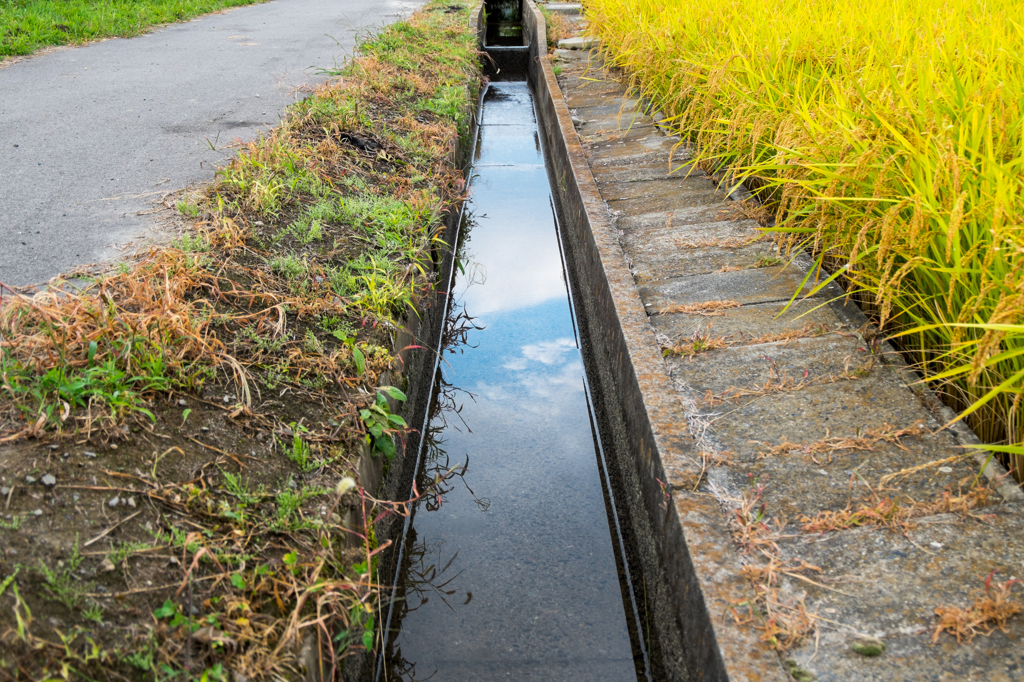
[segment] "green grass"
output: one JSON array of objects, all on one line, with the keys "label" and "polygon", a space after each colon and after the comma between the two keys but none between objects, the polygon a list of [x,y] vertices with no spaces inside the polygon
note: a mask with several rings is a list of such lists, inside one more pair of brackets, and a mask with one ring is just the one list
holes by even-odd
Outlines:
[{"label": "green grass", "polygon": [[154,25],[183,21],[199,15],[227,8],[259,3],[264,0],[4,0],[0,5],[0,57],[27,55],[44,47],[84,43],[89,41],[107,37],[129,37],[141,34]]}]

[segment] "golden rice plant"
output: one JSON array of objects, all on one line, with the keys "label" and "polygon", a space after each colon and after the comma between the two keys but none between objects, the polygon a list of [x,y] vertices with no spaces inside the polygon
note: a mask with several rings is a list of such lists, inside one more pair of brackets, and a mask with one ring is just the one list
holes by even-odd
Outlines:
[{"label": "golden rice plant", "polygon": [[1020,407],[1024,364],[1024,111],[1024,25],[1017,0],[764,0],[756,4],[729,0],[587,0],[586,14],[610,61],[626,70],[635,86],[664,109],[706,167],[730,169],[776,211],[776,236],[791,246],[804,246],[818,261],[812,275],[820,285],[837,277],[877,321],[898,336],[902,347],[983,439],[1005,454],[1019,472],[1024,461],[1024,416]]}]

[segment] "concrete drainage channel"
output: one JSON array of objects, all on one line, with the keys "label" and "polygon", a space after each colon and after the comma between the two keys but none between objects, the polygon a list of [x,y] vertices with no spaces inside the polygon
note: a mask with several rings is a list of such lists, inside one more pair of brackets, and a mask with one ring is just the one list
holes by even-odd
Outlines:
[{"label": "concrete drainage channel", "polygon": [[651,607],[644,599],[649,580],[639,572],[628,521],[618,513],[617,467],[607,458],[588,379],[593,361],[582,351],[553,193],[554,183],[534,92],[536,50],[545,48],[535,9],[504,1],[476,13],[491,83],[481,99],[470,193],[457,240],[457,269],[451,283],[430,405],[415,459],[407,455],[419,490],[448,473],[442,492],[417,502],[405,523],[390,567],[394,599],[381,615],[386,639],[373,679],[494,680],[649,680],[665,678],[651,627]]},{"label": "concrete drainage channel", "polygon": [[441,495],[422,500],[403,523],[383,528],[377,538],[393,540],[398,549],[384,555],[379,574],[395,596],[380,614],[385,642],[372,665],[367,656],[352,679],[395,680],[671,680],[723,678],[717,645],[677,522],[674,527],[665,489],[657,486],[659,467],[643,400],[624,340],[623,319],[617,314],[584,203],[589,189],[574,176],[581,166],[565,135],[574,129],[547,58],[544,17],[532,2],[516,0],[481,5],[473,15],[482,41],[484,69],[492,83],[482,97],[477,122],[470,199],[448,236],[458,247],[450,277],[435,367],[408,368],[411,384],[429,386],[419,443],[409,440],[381,490],[386,499],[405,499],[446,472],[455,472]]},{"label": "concrete drainage channel", "polygon": [[[386,638],[375,664],[364,662],[362,679],[515,679],[783,680],[791,677],[754,630],[738,625],[728,609],[750,591],[741,578],[743,567],[715,496],[692,491],[733,471],[691,471],[694,442],[642,300],[600,190],[547,56],[544,19],[532,3],[481,6],[475,15],[492,85],[481,102],[472,201],[462,218],[453,295],[432,313],[445,324],[439,343],[445,362],[410,370],[414,385],[425,387],[422,443],[411,443],[383,485],[388,499],[407,499],[415,479],[420,487],[439,474],[453,471],[444,496],[422,501],[406,521],[381,532],[398,546],[380,565],[381,582],[393,581],[395,600],[380,614]],[[897,370],[879,369],[884,391],[914,401],[905,385],[896,387]],[[836,669],[844,667],[842,644],[820,656]],[[642,151],[661,147],[637,130],[632,144]],[[813,490],[786,499],[816,505]],[[1016,515],[999,513],[998,524],[1012,527]],[[998,550],[1010,566],[1016,548]],[[595,97],[588,107],[611,106]]]}]

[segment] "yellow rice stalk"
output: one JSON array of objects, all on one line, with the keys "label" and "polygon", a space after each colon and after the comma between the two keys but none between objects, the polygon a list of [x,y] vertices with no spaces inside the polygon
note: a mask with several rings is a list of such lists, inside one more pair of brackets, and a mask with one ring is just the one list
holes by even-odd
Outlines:
[{"label": "yellow rice stalk", "polygon": [[818,260],[813,276],[821,283],[838,276],[867,311],[894,333],[925,374],[966,417],[983,440],[1002,447],[1018,472],[1024,462],[1024,423],[1018,409],[1024,366],[1024,89],[1024,23],[1016,0],[765,0],[759,3],[717,0],[587,0],[587,16],[611,62],[626,69],[634,85],[666,112],[707,168],[728,167],[776,211],[776,237],[791,246],[804,245]]}]

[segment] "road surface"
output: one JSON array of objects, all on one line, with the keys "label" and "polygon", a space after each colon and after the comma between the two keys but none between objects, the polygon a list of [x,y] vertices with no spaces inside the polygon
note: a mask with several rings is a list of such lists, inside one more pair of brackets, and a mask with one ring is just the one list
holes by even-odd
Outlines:
[{"label": "road surface", "polygon": [[0,283],[17,286],[43,282],[78,265],[111,259],[128,243],[143,243],[155,225],[154,202],[167,192],[212,179],[216,167],[232,154],[225,146],[237,139],[247,140],[277,123],[286,106],[302,96],[301,86],[318,81],[317,69],[341,64],[352,52],[357,36],[410,14],[423,0],[279,0],[198,18],[131,39],[113,39],[35,56],[0,69]]}]

